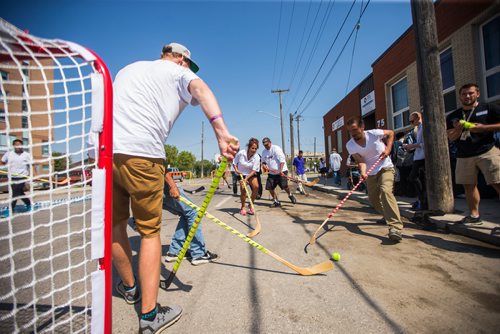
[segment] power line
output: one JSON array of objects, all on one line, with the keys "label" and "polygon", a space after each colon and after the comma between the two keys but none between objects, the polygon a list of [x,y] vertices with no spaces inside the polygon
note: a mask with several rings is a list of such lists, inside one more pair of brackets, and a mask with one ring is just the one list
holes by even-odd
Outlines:
[{"label": "power line", "polygon": [[[357,22],[355,26],[351,32],[343,47],[334,63],[332,65],[325,78],[316,92],[306,106],[299,114],[300,115],[308,108],[317,96],[332,72],[337,63],[346,47],[354,32],[356,31],[356,39],[357,37],[357,31],[359,30],[361,17],[362,17],[371,0],[368,0],[366,5],[361,12]],[[353,50],[353,55],[354,53],[354,48]]]},{"label": "power line", "polygon": [[289,27],[287,35],[283,57],[282,68],[281,66],[280,74],[277,82],[279,86],[281,79],[284,67],[285,67],[285,63],[286,59],[288,45],[289,41],[290,33],[293,21],[294,14],[295,8],[295,0],[294,1],[292,7],[292,11],[290,19]]},{"label": "power line", "polygon": [[[329,20],[333,6],[334,2],[329,2],[320,23],[316,36],[312,45],[312,48],[307,59],[307,62],[302,72],[301,78],[296,91],[299,92],[304,82],[305,74],[308,70],[310,66],[320,40],[323,34],[326,23]],[[311,34],[317,21],[316,19],[318,15],[321,8],[322,2],[321,1],[313,21],[314,22],[311,28],[306,44],[306,47],[310,39]],[[293,99],[289,107],[293,106],[298,94],[295,94]],[[302,57],[305,52],[306,48],[304,48],[304,52],[301,57]]]},{"label": "power line", "polygon": [[277,55],[278,55],[279,41],[280,34],[281,20],[282,14],[283,0],[282,0],[280,6],[279,22],[278,27],[278,31],[277,38],[275,55],[274,59],[274,63],[272,81],[272,85],[270,86],[274,86],[274,82],[276,69]]},{"label": "power line", "polygon": [[313,80],[309,86],[301,101],[296,109],[299,110],[302,105],[310,91],[323,67],[339,36],[356,2],[356,0],[354,0],[348,12],[345,17],[343,22],[329,49],[322,62],[318,70],[315,75]]}]

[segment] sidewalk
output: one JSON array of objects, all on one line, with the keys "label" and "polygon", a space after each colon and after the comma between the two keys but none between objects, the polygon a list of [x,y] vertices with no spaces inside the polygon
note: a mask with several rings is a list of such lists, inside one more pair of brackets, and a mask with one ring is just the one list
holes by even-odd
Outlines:
[{"label": "sidewalk", "polygon": [[[434,223],[437,228],[456,234],[465,236],[498,246],[500,246],[500,202],[498,198],[482,199],[480,205],[480,210],[483,224],[478,226],[466,226],[462,224],[456,224],[456,222],[461,220],[468,212],[467,204],[465,199],[459,198],[455,200],[455,213],[442,216],[433,216],[429,217],[429,222]],[[340,187],[333,185],[333,178],[326,179],[322,178],[312,189],[337,195],[342,199],[350,192],[345,185],[346,179],[342,178],[342,186]],[[411,205],[417,199],[397,196],[398,205],[402,216],[410,219],[414,217],[415,211],[411,210]],[[365,192],[356,191],[348,198],[369,205],[368,197]],[[309,174],[309,179],[313,179],[315,175]]]}]

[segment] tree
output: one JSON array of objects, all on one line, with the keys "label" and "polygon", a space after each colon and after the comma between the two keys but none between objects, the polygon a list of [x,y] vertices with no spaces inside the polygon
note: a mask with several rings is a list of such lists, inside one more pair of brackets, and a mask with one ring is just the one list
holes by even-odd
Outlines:
[{"label": "tree", "polygon": [[52,155],[54,157],[53,162],[54,160],[54,171],[58,172],[63,171],[65,171],[67,169],[68,163],[71,163],[71,158],[69,157],[64,157],[62,152],[53,152]]},{"label": "tree", "polygon": [[167,166],[176,167],[177,167],[178,160],[178,150],[175,146],[169,145],[165,145],[164,148],[165,148],[166,156],[166,162]]},{"label": "tree", "polygon": [[204,173],[207,175],[214,169],[214,167],[213,163],[207,160],[202,160],[204,161],[196,161],[194,164],[194,168],[193,172],[198,178],[201,174],[201,168],[203,162]]},{"label": "tree", "polygon": [[193,167],[196,160],[196,158],[194,154],[190,152],[184,151],[183,151],[178,154],[177,161],[178,166],[179,170],[184,171],[191,170]]}]

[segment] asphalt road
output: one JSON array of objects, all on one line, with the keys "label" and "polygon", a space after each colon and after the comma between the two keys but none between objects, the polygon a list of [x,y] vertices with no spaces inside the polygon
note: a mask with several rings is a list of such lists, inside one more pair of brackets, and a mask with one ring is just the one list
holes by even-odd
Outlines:
[{"label": "asphalt road", "polygon": [[[269,208],[268,192],[255,204],[262,224],[262,231],[254,240],[293,264],[303,267],[308,267],[327,260],[333,251],[339,252],[342,257],[333,270],[317,276],[302,276],[208,220],[204,218],[202,225],[208,249],[221,257],[218,262],[195,267],[184,261],[168,291],[159,291],[159,302],[163,304],[176,303],[184,309],[183,317],[165,332],[190,333],[427,333],[445,332],[468,333],[495,333],[500,327],[500,249],[465,237],[421,230],[415,225],[406,221],[403,241],[396,245],[387,239],[387,227],[374,223],[379,217],[369,207],[350,200],[330,220],[328,232],[321,234],[316,244],[304,249],[310,237],[340,200],[328,194],[312,191],[308,197],[297,195],[299,203],[292,205],[284,192],[280,194],[283,204],[282,208]],[[222,185],[209,206],[209,211],[222,221],[245,234],[254,226],[254,218],[239,215],[239,197],[234,197],[231,190]],[[115,293],[113,299],[113,333],[126,333],[137,332],[139,305],[129,306]],[[162,231],[163,253],[165,254],[178,219],[164,210],[164,227]],[[129,228],[135,261],[139,247],[139,236]],[[165,279],[174,264],[162,262],[162,274]],[[195,203],[201,204],[205,192],[190,196]],[[195,189],[199,184],[185,184],[186,189]]]}]

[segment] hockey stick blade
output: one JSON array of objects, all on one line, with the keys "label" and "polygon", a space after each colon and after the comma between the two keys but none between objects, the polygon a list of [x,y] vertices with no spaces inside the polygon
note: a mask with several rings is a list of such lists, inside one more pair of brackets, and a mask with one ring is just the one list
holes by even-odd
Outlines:
[{"label": "hockey stick blade", "polygon": [[[272,257],[276,260],[293,270],[299,274],[305,276],[309,276],[318,274],[326,272],[331,270],[335,267],[332,261],[328,260],[318,264],[311,267],[299,267],[282,258],[276,254],[272,252],[253,240],[247,237],[242,233],[221,221],[214,216],[207,212],[203,214],[212,221],[226,230],[248,243],[262,252]],[[180,196],[180,200],[186,204],[197,210],[200,210],[200,208],[186,199]]]},{"label": "hockey stick blade", "polygon": [[[317,236],[319,232],[333,215],[334,215],[347,200],[353,193],[358,187],[361,183],[365,181],[362,177],[360,180],[353,188],[344,198],[330,213],[327,217],[314,233],[311,237],[308,243],[312,245],[316,242]],[[381,156],[380,156],[377,161],[373,164],[367,172],[367,176],[378,164],[385,157]]]},{"label": "hockey stick blade", "polygon": [[199,192],[204,190],[206,188],[203,186],[201,186],[193,190],[188,190],[184,189],[184,191],[190,194],[195,194]]},{"label": "hockey stick blade", "polygon": [[315,178],[315,179],[309,182],[304,184],[305,185],[309,187],[312,187],[320,181],[320,178]]}]

